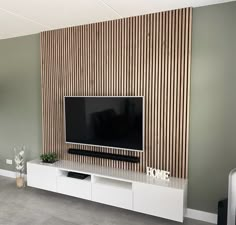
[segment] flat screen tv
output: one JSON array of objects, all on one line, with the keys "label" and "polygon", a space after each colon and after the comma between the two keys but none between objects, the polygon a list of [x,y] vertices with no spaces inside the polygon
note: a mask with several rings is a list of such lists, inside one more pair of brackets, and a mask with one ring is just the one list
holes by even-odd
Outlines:
[{"label": "flat screen tv", "polygon": [[66,143],[90,145],[93,146],[98,146],[129,150],[143,151],[144,147],[143,120],[144,116],[143,107],[144,102],[143,97],[117,96],[108,97],[108,96],[95,97],[73,96],[64,96],[65,122],[65,133]]}]

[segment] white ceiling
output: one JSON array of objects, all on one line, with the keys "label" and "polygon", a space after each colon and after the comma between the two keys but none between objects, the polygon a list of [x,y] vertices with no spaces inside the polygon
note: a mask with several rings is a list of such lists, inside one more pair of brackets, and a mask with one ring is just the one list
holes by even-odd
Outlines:
[{"label": "white ceiling", "polygon": [[196,7],[233,1],[234,0],[0,0],[0,39],[3,39],[20,36],[37,33],[42,31],[55,29],[72,26],[104,21],[145,14],[187,7]]}]

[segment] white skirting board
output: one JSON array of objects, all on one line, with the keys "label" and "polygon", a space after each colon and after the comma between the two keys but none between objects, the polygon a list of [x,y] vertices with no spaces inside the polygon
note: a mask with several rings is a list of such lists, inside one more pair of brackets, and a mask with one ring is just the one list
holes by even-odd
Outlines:
[{"label": "white skirting board", "polygon": [[[202,211],[192,209],[188,209],[187,208],[185,217],[198,220],[203,221],[214,224],[217,224],[217,215],[215,214]],[[4,170],[0,169],[0,176],[8,177],[10,178],[14,178],[16,177],[16,173],[12,171]]]},{"label": "white skirting board", "polygon": [[8,177],[11,178],[15,178],[16,177],[16,173],[12,171],[4,170],[0,169],[0,176]]},{"label": "white skirting board", "polygon": [[203,211],[191,209],[188,208],[186,211],[186,213],[185,217],[193,219],[199,220],[210,223],[215,224],[217,224],[217,214],[205,212]]}]

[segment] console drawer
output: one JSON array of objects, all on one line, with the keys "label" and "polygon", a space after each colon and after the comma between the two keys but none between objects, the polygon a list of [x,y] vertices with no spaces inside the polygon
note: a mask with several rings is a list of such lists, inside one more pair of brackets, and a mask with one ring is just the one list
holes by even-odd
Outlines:
[{"label": "console drawer", "polygon": [[57,192],[63,194],[67,195],[84,199],[89,200],[91,200],[91,177],[89,177],[83,180],[68,177],[64,176],[58,176],[57,179]]},{"label": "console drawer", "polygon": [[133,210],[139,212],[155,216],[171,219],[176,221],[183,222],[184,213],[183,208],[184,210],[184,193],[181,189],[177,189],[158,186],[146,184],[138,183],[133,183],[133,197],[134,201]]},{"label": "console drawer", "polygon": [[33,187],[45,190],[56,192],[56,182],[57,170],[56,168],[44,165],[39,165],[35,164],[27,163],[27,185]]},{"label": "console drawer", "polygon": [[92,200],[101,203],[122,208],[131,210],[132,208],[132,184],[123,182],[124,181],[118,181],[106,179],[104,178],[105,179],[100,179],[94,183],[92,185]]}]

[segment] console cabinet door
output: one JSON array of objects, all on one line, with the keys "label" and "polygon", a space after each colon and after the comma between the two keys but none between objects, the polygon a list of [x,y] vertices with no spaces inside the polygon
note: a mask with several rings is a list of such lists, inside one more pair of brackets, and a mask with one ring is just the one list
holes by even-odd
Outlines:
[{"label": "console cabinet door", "polygon": [[92,199],[93,201],[109,205],[121,208],[132,210],[132,190],[125,189],[113,186],[98,184],[93,184],[92,191]]},{"label": "console cabinet door", "polygon": [[137,183],[133,183],[133,207],[134,211],[135,211],[151,215],[165,218],[181,222],[183,222],[183,213],[184,201],[183,190],[165,187],[163,187],[147,184]]},{"label": "console cabinet door", "polygon": [[91,200],[91,180],[84,179],[84,180],[77,179],[68,177],[60,176],[58,176],[57,179],[57,189],[58,193],[64,194],[67,195],[84,199]]},{"label": "console cabinet door", "polygon": [[57,190],[57,183],[56,179],[57,175],[57,169],[53,167],[43,165],[39,165],[31,163],[28,163],[27,166],[27,185],[33,187],[45,190],[56,192]]}]

